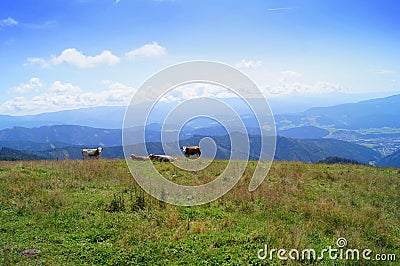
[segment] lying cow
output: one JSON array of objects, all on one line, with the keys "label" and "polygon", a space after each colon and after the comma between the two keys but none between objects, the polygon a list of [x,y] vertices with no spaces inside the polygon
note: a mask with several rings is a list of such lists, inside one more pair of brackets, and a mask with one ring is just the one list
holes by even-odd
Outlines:
[{"label": "lying cow", "polygon": [[149,157],[147,156],[136,156],[135,154],[131,154],[130,157],[132,160],[140,161],[144,161],[149,160]]},{"label": "lying cow", "polygon": [[201,155],[200,146],[184,146],[182,147],[181,148],[181,149],[183,152],[186,158],[188,158],[193,155],[197,155],[199,158]]},{"label": "lying cow", "polygon": [[89,158],[93,157],[97,159],[99,159],[101,155],[101,153],[103,149],[102,147],[99,147],[95,149],[82,149],[82,153],[83,159],[84,160],[89,157]]},{"label": "lying cow", "polygon": [[171,162],[175,161],[175,158],[171,156],[167,155],[157,155],[151,154],[150,153],[149,158],[154,161],[165,162]]}]

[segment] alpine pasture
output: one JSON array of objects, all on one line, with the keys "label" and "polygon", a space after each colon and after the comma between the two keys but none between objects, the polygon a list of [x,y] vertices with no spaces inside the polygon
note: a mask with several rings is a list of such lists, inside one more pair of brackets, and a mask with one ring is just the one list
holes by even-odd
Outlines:
[{"label": "alpine pasture", "polygon": [[[345,165],[309,164],[293,162],[274,162],[268,176],[259,188],[250,194],[247,188],[257,162],[249,162],[243,177],[235,187],[220,199],[204,205],[192,207],[178,207],[161,202],[146,194],[135,182],[124,160],[99,160],[32,161],[0,162],[0,265],[284,265],[288,264],[358,265],[365,262],[353,260],[330,260],[327,255],[322,261],[304,260],[279,260],[275,254],[273,259],[260,260],[256,253],[266,245],[271,248],[298,249],[312,248],[318,251],[336,245],[336,240],[341,237],[346,238],[348,248],[371,249],[374,253],[394,254],[400,260],[400,170],[376,168],[362,165]],[[156,168],[172,181],[182,184],[197,184],[209,182],[222,172],[228,161],[223,160],[216,160],[206,169],[196,172],[187,172],[177,169],[170,163],[154,162]],[[27,249],[38,249],[41,253],[31,256],[22,256],[18,253]],[[367,264],[380,265],[378,261],[371,261]]]}]

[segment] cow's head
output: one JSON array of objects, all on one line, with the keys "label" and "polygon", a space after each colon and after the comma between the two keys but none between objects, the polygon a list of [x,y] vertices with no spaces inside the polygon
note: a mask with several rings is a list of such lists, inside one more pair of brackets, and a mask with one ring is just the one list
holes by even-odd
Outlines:
[{"label": "cow's head", "polygon": [[184,146],[179,148],[184,152],[186,152],[186,148],[188,147]]}]

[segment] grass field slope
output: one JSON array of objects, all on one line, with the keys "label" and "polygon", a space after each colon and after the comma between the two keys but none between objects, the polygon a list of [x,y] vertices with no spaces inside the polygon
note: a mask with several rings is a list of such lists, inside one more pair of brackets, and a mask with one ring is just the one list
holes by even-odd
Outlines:
[{"label": "grass field slope", "polygon": [[[247,188],[256,164],[250,161],[244,176],[234,188],[223,197],[211,203],[195,207],[179,207],[159,202],[142,191],[131,176],[124,160],[109,160],[89,161],[73,160],[0,162],[0,265],[285,265],[289,264],[300,265],[382,265],[380,261],[330,260],[327,254],[322,260],[281,261],[274,253],[273,259],[260,260],[256,253],[267,245],[271,249],[301,250],[311,248],[318,252],[330,247],[336,247],[337,238],[345,237],[349,249],[372,249],[371,258],[377,254],[395,254],[398,263],[400,256],[400,170],[390,168],[384,169],[358,165],[342,165],[310,164],[294,162],[274,162],[267,178],[258,189],[250,193]],[[157,169],[174,182],[182,184],[197,184],[209,182],[222,172],[228,161],[217,160],[204,170],[190,173],[175,168],[169,163],[156,163]],[[17,254],[25,249],[38,249],[42,253],[29,257]]]}]

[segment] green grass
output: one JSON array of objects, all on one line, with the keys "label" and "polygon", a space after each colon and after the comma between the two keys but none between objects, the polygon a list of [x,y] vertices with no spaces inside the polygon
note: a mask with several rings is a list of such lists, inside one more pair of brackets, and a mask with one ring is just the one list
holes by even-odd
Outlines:
[{"label": "green grass", "polygon": [[[135,182],[123,160],[101,160],[97,161],[64,161],[0,162],[0,265],[269,265],[285,265],[275,256],[273,261],[257,259],[257,251],[267,244],[269,248],[299,249],[312,248],[318,251],[335,245],[337,238],[344,237],[348,240],[348,248],[371,249],[375,253],[396,254],[397,264],[400,258],[400,169],[382,169],[365,166],[313,164],[274,162],[268,177],[256,191],[250,193],[247,189],[255,163],[250,162],[244,176],[234,188],[223,197],[211,203],[194,207],[177,207],[157,201],[142,191]],[[185,184],[196,184],[211,180],[221,173],[227,161],[216,161],[205,170],[187,174],[167,163],[157,163],[157,168],[172,180]],[[349,260],[329,260],[327,256],[322,262],[303,261],[303,263],[327,265],[357,265],[361,262]],[[40,254],[27,258],[19,256],[18,252],[29,248],[41,249]],[[300,265],[301,262],[290,261],[287,263]]]}]

